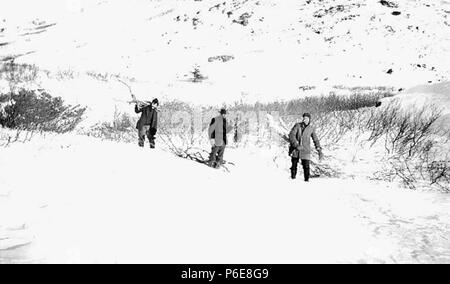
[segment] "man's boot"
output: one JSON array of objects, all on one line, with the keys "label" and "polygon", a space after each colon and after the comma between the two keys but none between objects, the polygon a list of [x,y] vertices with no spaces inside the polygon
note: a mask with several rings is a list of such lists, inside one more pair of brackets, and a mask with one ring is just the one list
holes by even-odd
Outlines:
[{"label": "man's boot", "polygon": [[302,162],[304,174],[304,178],[305,182],[309,182],[310,176],[310,161],[308,160],[303,160]]},{"label": "man's boot", "polygon": [[156,145],[155,140],[156,140],[154,135],[149,135],[148,137],[151,150],[152,149],[154,149]]},{"label": "man's boot", "polygon": [[296,179],[297,171],[297,169],[292,169],[291,167],[291,179]]}]

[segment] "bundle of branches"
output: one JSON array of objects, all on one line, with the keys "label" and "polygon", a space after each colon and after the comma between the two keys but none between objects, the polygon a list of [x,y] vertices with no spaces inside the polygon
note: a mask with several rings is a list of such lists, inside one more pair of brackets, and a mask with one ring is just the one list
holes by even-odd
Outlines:
[{"label": "bundle of branches", "polygon": [[[168,131],[167,129],[161,129],[160,133],[159,138],[162,142],[168,151],[181,158],[190,160],[202,164],[209,165],[209,152],[204,149],[194,146],[195,145],[202,145],[201,141],[201,137],[195,135],[189,132],[179,132],[177,133]],[[234,165],[232,162],[224,161],[221,167],[229,172],[228,165]]]},{"label": "bundle of branches", "polygon": [[137,99],[135,95],[132,90],[131,86],[122,80],[118,77],[116,77],[116,80],[125,86],[126,86],[131,97],[131,101],[127,101],[127,103],[132,104],[137,104],[140,108],[145,107],[152,104],[151,103],[150,101],[144,101]]}]

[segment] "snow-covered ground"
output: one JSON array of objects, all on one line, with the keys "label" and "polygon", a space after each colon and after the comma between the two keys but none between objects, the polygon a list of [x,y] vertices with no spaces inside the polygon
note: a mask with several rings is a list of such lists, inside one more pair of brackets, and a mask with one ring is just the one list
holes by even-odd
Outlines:
[{"label": "snow-covered ground", "polygon": [[[284,148],[248,146],[237,149],[227,149],[226,158],[234,163],[229,172],[217,171],[196,163],[177,158],[161,150],[139,149],[136,145],[98,140],[73,134],[57,135],[45,134],[25,143],[17,142],[0,149],[0,262],[83,262],[220,263],[382,262],[450,263],[450,196],[443,193],[405,190],[396,184],[373,181],[370,176],[381,166],[382,152],[350,141],[325,151],[334,158],[328,162],[345,173],[339,179],[316,178],[309,184],[288,179],[289,161]],[[450,126],[450,1],[390,1],[397,7],[388,7],[379,1],[345,0],[300,1],[294,0],[146,1],[142,0],[2,0],[0,12],[0,64],[14,59],[15,63],[36,64],[36,80],[15,86],[0,72],[0,94],[21,87],[44,90],[70,104],[79,104],[89,107],[81,128],[112,120],[116,112],[133,112],[128,89],[117,77],[129,84],[139,99],[159,98],[163,101],[175,99],[201,106],[221,106],[225,104],[284,101],[309,95],[350,94],[354,86],[372,92],[403,89],[397,95],[384,101],[399,100],[406,109],[433,103],[444,109],[443,126]],[[195,67],[207,78],[197,83],[192,82]],[[0,129],[0,145],[3,137],[8,130]]]},{"label": "snow-covered ground", "polygon": [[383,99],[384,105],[387,106],[393,103],[399,103],[403,110],[407,111],[416,110],[427,109],[431,111],[437,111],[441,112],[441,116],[435,125],[437,127],[445,131],[450,131],[450,81],[444,81],[444,82],[433,84],[418,85],[408,89],[401,93],[393,97]]},{"label": "snow-covered ground", "polygon": [[0,151],[0,262],[115,263],[143,262],[148,263],[308,263],[312,262],[377,263],[450,263],[450,196],[441,193],[413,191],[398,188],[395,184],[370,181],[362,177],[338,179],[315,179],[310,183],[289,180],[287,168],[275,166],[271,150],[254,147],[245,149],[227,149],[226,158],[236,164],[227,172],[214,170],[200,164],[177,158],[160,150],[140,149],[135,145],[104,141],[70,134],[55,136],[37,136],[27,143],[16,143]]}]

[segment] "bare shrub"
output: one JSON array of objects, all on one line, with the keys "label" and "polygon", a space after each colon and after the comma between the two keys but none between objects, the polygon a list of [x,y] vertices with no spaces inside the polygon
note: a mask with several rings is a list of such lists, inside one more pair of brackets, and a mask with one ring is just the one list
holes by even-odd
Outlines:
[{"label": "bare shrub", "polygon": [[9,85],[10,91],[12,93],[16,92],[19,87],[23,84],[29,83],[31,82],[35,82],[39,74],[39,70],[37,66],[28,64],[18,64],[13,61],[9,61],[0,65],[0,80],[3,79],[7,81]]},{"label": "bare shrub", "polygon": [[448,192],[450,191],[450,186],[449,188],[450,180],[450,163],[448,159],[446,160],[442,160],[434,161],[428,164],[427,167],[427,172],[429,176],[430,182],[431,180],[431,185],[435,185],[444,190]]},{"label": "bare shrub", "polygon": [[115,110],[114,115],[112,122],[105,122],[98,124],[86,131],[83,131],[82,134],[106,140],[124,142],[128,143],[135,142],[137,138],[136,130],[136,126],[137,118],[132,116],[127,113],[119,111],[116,106]]},{"label": "bare shrub", "polygon": [[113,78],[117,78],[120,76],[116,75],[112,75],[108,73],[103,73],[92,71],[87,71],[86,74],[87,75],[92,78],[96,80],[104,82],[108,82],[110,78],[115,77]]},{"label": "bare shrub", "polygon": [[441,112],[436,106],[425,106],[419,109],[414,109],[404,112],[399,104],[392,104],[377,113],[373,112],[368,121],[367,125],[371,133],[369,140],[375,142],[384,137],[385,139],[386,150],[390,153],[394,153],[410,158],[422,154],[423,150],[429,141],[429,138],[439,134],[437,130],[433,127],[435,122],[441,117]]},{"label": "bare shrub", "polygon": [[201,120],[200,131],[194,128],[195,126],[192,120],[193,115],[195,111],[193,107],[186,103],[174,100],[172,101],[165,102],[160,106],[163,110],[161,114],[159,123],[160,125],[158,138],[162,141],[164,148],[175,155],[182,158],[191,160],[203,164],[207,164],[209,160],[209,154],[205,149],[207,142],[205,135],[202,135],[205,123]]},{"label": "bare shrub", "polygon": [[202,74],[199,66],[195,66],[193,71],[190,72],[192,76],[192,78],[190,80],[195,83],[198,83],[203,81],[207,79],[207,77]]},{"label": "bare shrub", "polygon": [[67,69],[63,70],[59,70],[55,73],[53,77],[57,80],[61,81],[72,80],[79,76],[79,73],[71,69]]},{"label": "bare shrub", "polygon": [[0,147],[7,147],[14,143],[25,143],[31,141],[35,133],[34,131],[29,131],[21,129],[17,129],[13,131],[11,130],[6,129],[2,127],[1,129],[0,127]]},{"label": "bare shrub", "polygon": [[441,115],[440,109],[432,105],[404,111],[399,104],[395,103],[379,111],[373,111],[367,121],[366,125],[371,134],[368,140],[374,145],[376,142],[383,142],[388,156],[387,160],[389,167],[379,174],[391,180],[395,177],[399,178],[407,187],[415,189],[421,182],[428,181],[428,185],[435,186],[448,190],[450,187],[448,176],[448,162],[442,159],[443,153],[447,153],[449,149],[441,146],[449,144],[441,141],[446,138],[435,125]]}]

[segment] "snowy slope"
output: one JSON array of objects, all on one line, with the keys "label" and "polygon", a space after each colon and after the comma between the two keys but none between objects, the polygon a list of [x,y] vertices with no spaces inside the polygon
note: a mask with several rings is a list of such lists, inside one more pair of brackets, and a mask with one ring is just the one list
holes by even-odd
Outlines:
[{"label": "snowy slope", "polygon": [[[0,150],[0,262],[84,262],[219,263],[379,262],[450,262],[449,222],[450,200],[447,194],[405,191],[395,184],[368,180],[382,159],[376,150],[363,151],[362,146],[350,141],[342,149],[327,149],[327,154],[332,155],[334,166],[345,173],[341,179],[317,179],[308,184],[287,178],[289,159],[272,148],[227,149],[226,158],[237,164],[227,173],[174,157],[160,150],[137,149],[136,145],[108,142],[71,134],[57,136],[46,134],[26,143],[16,143]],[[286,0],[159,1],[79,0],[3,0],[0,12],[0,59],[36,65],[42,72],[27,87],[45,89],[69,103],[89,106],[85,126],[112,119],[116,111],[132,111],[128,89],[115,78],[119,77],[130,84],[139,99],[177,99],[199,105],[220,105],[224,103],[284,100],[306,95],[318,95],[355,86],[384,86],[407,89],[395,97],[406,108],[434,103],[449,111],[449,27],[450,3],[446,1],[391,1],[395,7],[388,7],[379,1],[339,0],[308,1]],[[197,83],[190,82],[195,65],[207,79]],[[11,85],[0,75],[0,92],[8,92]]]},{"label": "snowy slope", "polygon": [[360,179],[326,179],[314,180],[309,184],[288,180],[285,169],[277,168],[263,150],[228,150],[227,157],[237,165],[227,173],[174,157],[158,150],[140,149],[133,145],[108,142],[72,135],[54,137],[48,134],[46,138],[36,137],[29,143],[13,144],[9,149],[0,149],[0,262],[97,262],[120,263],[136,262],[155,263],[271,263],[348,262],[450,262],[449,239],[449,196],[443,194],[405,191],[397,189],[394,184],[375,183]]},{"label": "snowy slope", "polygon": [[[433,103],[441,107],[444,115],[450,114],[450,82],[444,82],[436,84],[420,85],[413,88],[407,90],[405,97],[416,98],[423,98],[422,105],[427,103]],[[416,102],[415,103],[420,105],[420,102]],[[411,100],[414,101],[414,99]]]},{"label": "snowy slope", "polygon": [[388,105],[392,103],[399,103],[402,108],[406,111],[410,111],[414,109],[419,110],[425,108],[430,110],[434,109],[441,112],[442,116],[438,120],[435,125],[439,128],[450,131],[450,81],[446,81],[440,83],[419,85],[408,89],[394,97],[382,99],[386,103],[383,105]]},{"label": "snowy slope", "polygon": [[[75,0],[67,1],[46,0],[38,2],[5,0],[2,5],[0,43],[0,58],[22,55],[16,61],[37,64],[40,68],[54,72],[68,69],[81,74],[88,72],[116,74],[137,79],[140,96],[166,96],[202,103],[217,104],[239,100],[245,95],[253,100],[270,100],[296,97],[302,94],[298,88],[302,86],[318,86],[317,93],[326,92],[332,85],[355,86],[390,86],[406,88],[425,83],[449,79],[450,4],[445,1],[390,1],[398,5],[389,7],[377,1],[343,0],[305,1],[288,0],[168,1],[120,1],[116,0],[92,1]],[[196,64],[209,79],[202,84],[185,84]],[[232,60],[225,63],[210,58],[223,55],[234,56]],[[78,83],[79,96],[94,92]],[[54,83],[43,80],[42,87],[52,90]],[[68,84],[64,91],[54,90],[58,95],[73,91]],[[103,93],[115,92],[103,86]]]}]

